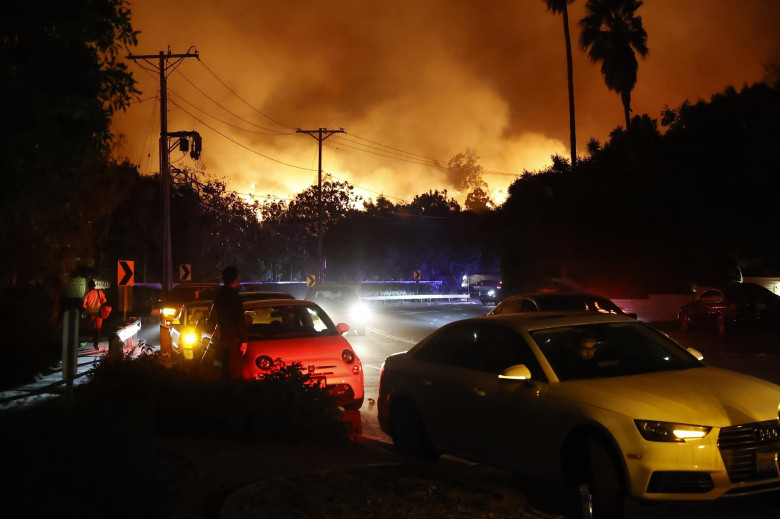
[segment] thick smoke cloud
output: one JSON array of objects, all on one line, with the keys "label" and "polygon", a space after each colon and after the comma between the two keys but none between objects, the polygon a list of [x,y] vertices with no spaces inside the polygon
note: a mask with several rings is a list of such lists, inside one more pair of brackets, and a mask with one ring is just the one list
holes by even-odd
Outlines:
[{"label": "thick smoke cloud", "polygon": [[[209,177],[224,178],[235,191],[289,197],[317,182],[317,142],[294,129],[344,128],[347,134],[331,136],[324,144],[323,170],[360,188],[364,196],[407,200],[430,189],[447,189],[455,196],[444,169],[431,166],[434,160],[444,165],[456,154],[475,149],[494,197],[500,202],[514,174],[547,166],[553,153],[568,156],[568,112],[562,19],[548,12],[542,0],[399,0],[203,1],[139,0],[131,3],[134,27],[141,32],[135,54],[154,54],[166,49],[178,54],[195,45],[202,60],[185,59],[169,77],[169,131],[196,130],[204,137],[203,164]],[[773,0],[689,0],[649,0],[640,8],[651,54],[639,64],[638,83],[632,95],[634,113],[658,117],[663,107],[706,98],[730,85],[737,87],[762,79],[764,62],[780,45],[780,3]],[[582,155],[591,136],[603,142],[623,120],[619,97],[606,89],[598,68],[575,46],[574,68],[578,150]],[[115,131],[124,135],[120,155],[140,164],[142,172],[156,172],[160,108],[147,99],[116,117]],[[141,99],[155,97],[159,89],[158,77],[134,64],[129,65],[140,82]],[[570,6],[570,29],[576,46],[585,1],[577,0]]]}]

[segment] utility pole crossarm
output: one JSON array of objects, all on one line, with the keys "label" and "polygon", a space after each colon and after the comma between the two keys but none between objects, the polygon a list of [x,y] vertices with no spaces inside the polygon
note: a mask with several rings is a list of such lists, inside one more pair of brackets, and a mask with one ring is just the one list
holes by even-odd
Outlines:
[{"label": "utility pole crossarm", "polygon": [[[196,51],[195,53],[173,54],[169,54],[161,53],[167,58],[178,58],[195,57],[199,59],[199,55]],[[147,59],[158,58],[160,57],[160,53],[156,54],[150,55],[133,55],[131,54],[127,56],[127,59],[135,60],[138,59]]]}]

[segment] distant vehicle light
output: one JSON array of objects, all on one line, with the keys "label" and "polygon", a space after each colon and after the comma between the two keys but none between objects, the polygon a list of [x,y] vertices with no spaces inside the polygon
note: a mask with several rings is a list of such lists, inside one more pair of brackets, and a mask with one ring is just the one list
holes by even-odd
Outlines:
[{"label": "distant vehicle light", "polygon": [[353,319],[358,322],[362,322],[367,320],[371,314],[371,311],[367,304],[360,302],[353,305],[350,309],[350,314]]}]

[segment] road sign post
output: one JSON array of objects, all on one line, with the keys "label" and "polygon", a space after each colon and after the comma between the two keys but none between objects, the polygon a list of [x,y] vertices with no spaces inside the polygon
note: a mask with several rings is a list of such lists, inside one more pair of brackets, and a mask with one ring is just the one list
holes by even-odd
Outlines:
[{"label": "road sign post", "polygon": [[119,260],[117,263],[117,281],[118,286],[134,286],[134,261],[126,260]]},{"label": "road sign post", "polygon": [[127,318],[127,312],[132,310],[132,287],[134,284],[134,261],[128,260],[119,260],[117,264],[118,303],[123,313],[123,323]]}]

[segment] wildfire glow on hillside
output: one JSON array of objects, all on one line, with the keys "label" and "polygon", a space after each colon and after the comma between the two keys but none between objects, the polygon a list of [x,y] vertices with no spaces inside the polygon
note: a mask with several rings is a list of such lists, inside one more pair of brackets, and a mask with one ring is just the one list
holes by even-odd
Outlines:
[{"label": "wildfire glow on hillside", "polygon": [[[323,141],[322,167],[328,179],[349,181],[365,199],[383,195],[398,204],[430,190],[445,190],[462,203],[467,193],[456,193],[444,167],[458,153],[475,150],[493,201],[503,202],[507,188],[519,174],[547,167],[553,154],[569,157],[569,121],[564,37],[561,16],[550,13],[542,0],[492,0],[486,3],[461,0],[337,0],[286,2],[271,0],[240,0],[175,2],[171,0],[137,0],[130,3],[134,28],[140,31],[138,47],[130,50],[134,55],[197,52],[199,59],[168,60],[168,131],[197,131],[203,138],[203,153],[198,164],[176,149],[170,154],[173,167],[199,169],[240,193],[288,199],[317,182],[318,141],[295,130],[345,129]],[[738,89],[764,78],[764,64],[780,47],[780,2],[769,0],[689,0],[654,0],[645,2],[638,11],[648,35],[649,56],[639,60],[638,81],[632,95],[633,113],[658,118],[664,108],[705,99],[731,85]],[[573,49],[578,155],[585,155],[589,138],[605,143],[613,129],[624,124],[620,97],[606,88],[598,64],[591,63],[577,44],[586,1],[576,0],[568,6]],[[139,165],[142,173],[157,173],[160,120],[158,60],[127,62],[139,82],[140,99],[115,117],[114,132],[122,136],[115,154]]]}]

